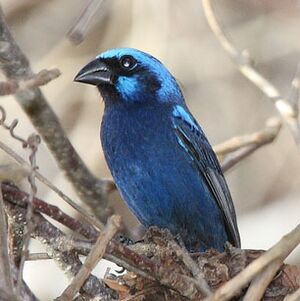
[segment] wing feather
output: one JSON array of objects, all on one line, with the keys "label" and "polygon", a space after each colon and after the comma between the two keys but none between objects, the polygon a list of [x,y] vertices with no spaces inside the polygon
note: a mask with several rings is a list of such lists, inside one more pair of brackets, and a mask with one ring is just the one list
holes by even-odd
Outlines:
[{"label": "wing feather", "polygon": [[240,238],[238,230],[235,211],[230,193],[217,158],[209,142],[200,127],[187,109],[182,106],[176,106],[173,111],[173,123],[176,135],[179,143],[188,154],[196,166],[199,172],[203,177],[214,196],[222,212],[229,237],[229,241],[236,247],[240,247]]}]

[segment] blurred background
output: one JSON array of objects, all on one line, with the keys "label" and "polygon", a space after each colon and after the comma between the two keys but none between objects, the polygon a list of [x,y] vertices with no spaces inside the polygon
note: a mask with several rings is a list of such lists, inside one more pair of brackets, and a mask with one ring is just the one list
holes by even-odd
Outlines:
[{"label": "blurred background", "polygon": [[[87,62],[106,49],[118,47],[134,47],[150,53],[159,59],[167,66],[182,85],[189,107],[207,134],[212,144],[216,144],[234,136],[249,133],[263,128],[267,119],[278,114],[273,105],[261,92],[239,73],[212,33],[206,22],[200,0],[183,1],[179,0],[104,0],[89,24],[84,40],[79,45],[69,42],[68,33],[87,4],[84,0],[45,1],[35,0],[2,0],[1,4],[16,40],[29,59],[35,72],[45,68],[58,67],[63,74],[42,89],[73,144],[91,170],[100,177],[110,177],[101,149],[99,138],[99,128],[104,105],[96,88],[71,82],[75,75]],[[226,175],[236,207],[243,248],[267,249],[300,221],[300,154],[289,131],[284,126],[275,142],[261,149],[238,165]],[[214,2],[217,16],[225,31],[239,50],[247,49],[254,60],[256,68],[277,87],[283,96],[288,96],[300,57],[300,1],[294,0],[224,0]],[[52,261],[26,263],[26,280],[35,293],[43,300],[52,300],[67,284],[68,280]],[[40,171],[67,194],[78,200],[71,186],[65,179],[46,146],[42,143],[37,158]],[[8,119],[19,118],[19,124],[16,132],[26,137],[35,130],[26,116],[12,97],[1,97],[0,104],[7,110]],[[38,196],[69,212],[69,208],[43,186],[39,186]],[[1,139],[25,158],[29,154],[1,128]],[[135,222],[120,202],[117,193],[113,193],[111,203],[117,206],[133,229]],[[300,263],[300,252],[296,250],[288,260],[294,263]],[[10,162],[9,158],[0,152],[1,165]],[[43,250],[37,243],[32,243],[33,250]]]}]

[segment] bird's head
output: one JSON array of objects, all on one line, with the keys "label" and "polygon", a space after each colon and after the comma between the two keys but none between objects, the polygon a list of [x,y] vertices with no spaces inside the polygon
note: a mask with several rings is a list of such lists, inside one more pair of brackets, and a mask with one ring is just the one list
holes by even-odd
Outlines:
[{"label": "bird's head", "polygon": [[138,50],[130,48],[120,48],[109,50],[99,55],[92,61],[82,68],[75,78],[75,81],[89,84],[97,86],[104,99],[105,102],[122,102],[126,103],[151,102],[170,102],[179,103],[183,101],[182,93],[175,79],[160,61],[148,54]]}]

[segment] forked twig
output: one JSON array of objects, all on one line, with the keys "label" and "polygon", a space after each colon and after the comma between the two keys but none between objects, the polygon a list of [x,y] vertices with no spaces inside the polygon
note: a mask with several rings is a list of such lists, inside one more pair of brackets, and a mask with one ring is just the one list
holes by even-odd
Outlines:
[{"label": "forked twig", "polygon": [[[280,114],[283,120],[290,130],[298,147],[300,147],[300,127],[298,119],[298,106],[299,98],[292,102],[287,99],[283,98],[277,88],[268,80],[257,71],[251,64],[251,59],[246,51],[239,52],[225,34],[217,20],[213,9],[211,0],[202,0],[203,9],[208,23],[211,29],[223,48],[236,65],[239,71],[258,88],[272,101]],[[298,82],[298,90],[299,88],[299,71],[297,71],[294,82]]]}]

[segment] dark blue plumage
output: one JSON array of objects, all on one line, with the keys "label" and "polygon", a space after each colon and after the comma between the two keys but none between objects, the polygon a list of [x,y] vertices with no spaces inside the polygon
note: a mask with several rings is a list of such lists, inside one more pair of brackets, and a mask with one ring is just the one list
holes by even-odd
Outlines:
[{"label": "dark blue plumage", "polygon": [[223,250],[226,240],[239,247],[240,241],[234,208],[228,188],[216,157],[204,133],[187,108],[181,91],[176,81],[169,72],[158,60],[147,54],[132,48],[113,49],[103,53],[82,69],[76,77],[76,81],[92,84],[97,86],[105,102],[105,110],[101,127],[101,141],[107,163],[118,188],[123,198],[133,212],[146,227],[153,225],[163,228],[167,228],[175,235],[180,235],[189,251],[201,251],[211,248]]}]

